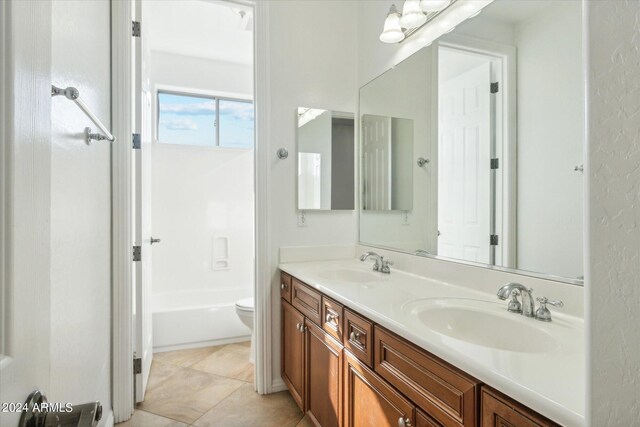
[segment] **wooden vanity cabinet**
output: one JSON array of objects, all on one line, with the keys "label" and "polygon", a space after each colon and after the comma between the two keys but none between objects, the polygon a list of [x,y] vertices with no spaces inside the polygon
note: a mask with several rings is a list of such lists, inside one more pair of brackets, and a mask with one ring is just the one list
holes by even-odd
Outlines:
[{"label": "wooden vanity cabinet", "polygon": [[281,361],[281,372],[283,380],[289,389],[294,400],[301,410],[304,412],[306,408],[305,397],[305,344],[306,346],[304,331],[305,317],[285,300],[282,300],[281,323],[281,340],[282,344]]},{"label": "wooden vanity cabinet", "polygon": [[551,427],[559,426],[504,395],[481,383],[473,377],[405,339],[376,324],[287,274],[283,272],[281,284],[282,322],[282,377],[296,403],[317,427]]},{"label": "wooden vanity cabinet", "polygon": [[341,419],[342,415],[342,384],[343,362],[343,346],[324,330],[312,323],[308,323],[306,334],[306,364],[307,368],[306,391],[307,409],[311,419],[317,426],[328,427],[337,427],[342,425]]},{"label": "wooden vanity cabinet", "polygon": [[482,394],[481,406],[482,410],[481,419],[481,427],[560,427],[559,425],[545,418],[506,396],[487,386],[482,386]]},{"label": "wooden vanity cabinet", "polygon": [[345,351],[344,376],[344,427],[358,427],[363,426],[380,427],[415,426],[416,414],[415,405],[389,385],[357,358],[348,351]]}]

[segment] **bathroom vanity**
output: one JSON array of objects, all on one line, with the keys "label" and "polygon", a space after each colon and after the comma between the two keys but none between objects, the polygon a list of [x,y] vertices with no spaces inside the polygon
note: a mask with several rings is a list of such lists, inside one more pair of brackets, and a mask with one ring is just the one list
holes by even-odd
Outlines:
[{"label": "bathroom vanity", "polygon": [[[299,407],[319,426],[482,426],[577,426],[583,424],[579,401],[572,398],[569,390],[557,390],[581,375],[581,326],[561,317],[548,324],[507,312],[506,303],[489,301],[487,295],[395,271],[390,275],[369,271],[369,266],[353,261],[334,261],[281,264],[282,348],[282,377]],[[473,338],[453,337],[438,329],[437,320],[448,316],[446,309],[449,300],[458,310],[466,304],[479,304],[469,309],[478,316],[484,316],[484,306],[505,322],[505,330],[488,330],[489,334],[506,337],[493,341],[481,334]],[[526,336],[513,336],[509,323],[511,318],[518,322]],[[535,335],[536,331],[552,336],[563,344],[556,346]],[[484,317],[477,317],[483,328],[492,329]],[[435,303],[436,309],[420,309]],[[518,343],[530,339],[530,345]]]}]

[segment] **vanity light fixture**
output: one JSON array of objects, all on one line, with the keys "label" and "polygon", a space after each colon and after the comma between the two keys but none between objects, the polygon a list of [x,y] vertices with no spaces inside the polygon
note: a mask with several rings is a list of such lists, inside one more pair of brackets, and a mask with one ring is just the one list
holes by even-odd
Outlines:
[{"label": "vanity light fixture", "polygon": [[383,43],[399,43],[422,27],[457,0],[405,0],[402,11],[400,15],[394,3],[390,8],[385,20],[383,30],[379,38]]},{"label": "vanity light fixture", "polygon": [[383,30],[379,37],[382,42],[387,43],[396,43],[401,41],[406,37],[401,27],[400,19],[400,15],[397,11],[395,4],[393,4],[390,8],[385,21]]}]

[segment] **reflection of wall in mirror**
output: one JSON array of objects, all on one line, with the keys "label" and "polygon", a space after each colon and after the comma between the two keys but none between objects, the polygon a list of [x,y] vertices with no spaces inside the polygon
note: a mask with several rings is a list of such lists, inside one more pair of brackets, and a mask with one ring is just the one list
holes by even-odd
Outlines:
[{"label": "reflection of wall in mirror", "polygon": [[[435,215],[430,212],[435,209],[435,203],[430,201],[431,195],[435,193],[435,180],[432,174],[432,167],[421,168],[416,165],[414,157],[430,158],[435,150],[432,144],[432,109],[431,105],[432,51],[431,47],[426,47],[361,88],[360,97],[361,126],[363,115],[371,115],[411,119],[413,128],[411,154],[404,154],[397,157],[410,157],[396,166],[396,170],[409,175],[413,184],[409,194],[398,192],[411,198],[412,204],[408,211],[384,211],[362,210],[360,214],[360,242],[410,251],[425,249],[435,253],[435,244],[434,233],[427,230],[435,230]],[[409,221],[404,221],[406,215]]]},{"label": "reflection of wall in mirror", "polygon": [[298,152],[298,209],[302,210],[321,209],[321,171],[322,157],[321,153]]},{"label": "reflection of wall in mirror", "polygon": [[[298,209],[331,209],[331,168],[332,148],[331,144],[332,122],[332,118],[331,111],[325,111],[298,128],[298,149],[299,153],[304,153],[317,154],[322,161],[318,161],[320,164],[320,176],[314,175],[315,171],[303,169],[299,167],[299,174],[304,171],[306,182],[305,186],[298,185]],[[319,204],[314,201],[318,196],[314,180],[318,180],[320,185],[319,194]],[[300,194],[308,189],[315,192],[308,195]],[[313,161],[308,158],[310,168]],[[304,206],[301,202],[305,201]]]}]

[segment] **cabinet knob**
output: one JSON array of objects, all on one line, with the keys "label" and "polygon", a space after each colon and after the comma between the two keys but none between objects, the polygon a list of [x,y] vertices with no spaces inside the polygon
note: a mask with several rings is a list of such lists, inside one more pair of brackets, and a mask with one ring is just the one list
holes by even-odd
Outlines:
[{"label": "cabinet knob", "polygon": [[400,417],[398,420],[398,427],[410,427],[412,426],[411,421],[408,417]]},{"label": "cabinet knob", "polygon": [[284,284],[286,283],[281,283],[281,290],[284,290],[288,287]]},{"label": "cabinet knob", "polygon": [[352,331],[349,336],[349,338],[351,341],[355,341],[359,342],[360,334],[360,333],[353,331]]},{"label": "cabinet knob", "polygon": [[329,313],[326,316],[326,322],[329,323],[333,322],[337,324],[337,316]]}]

